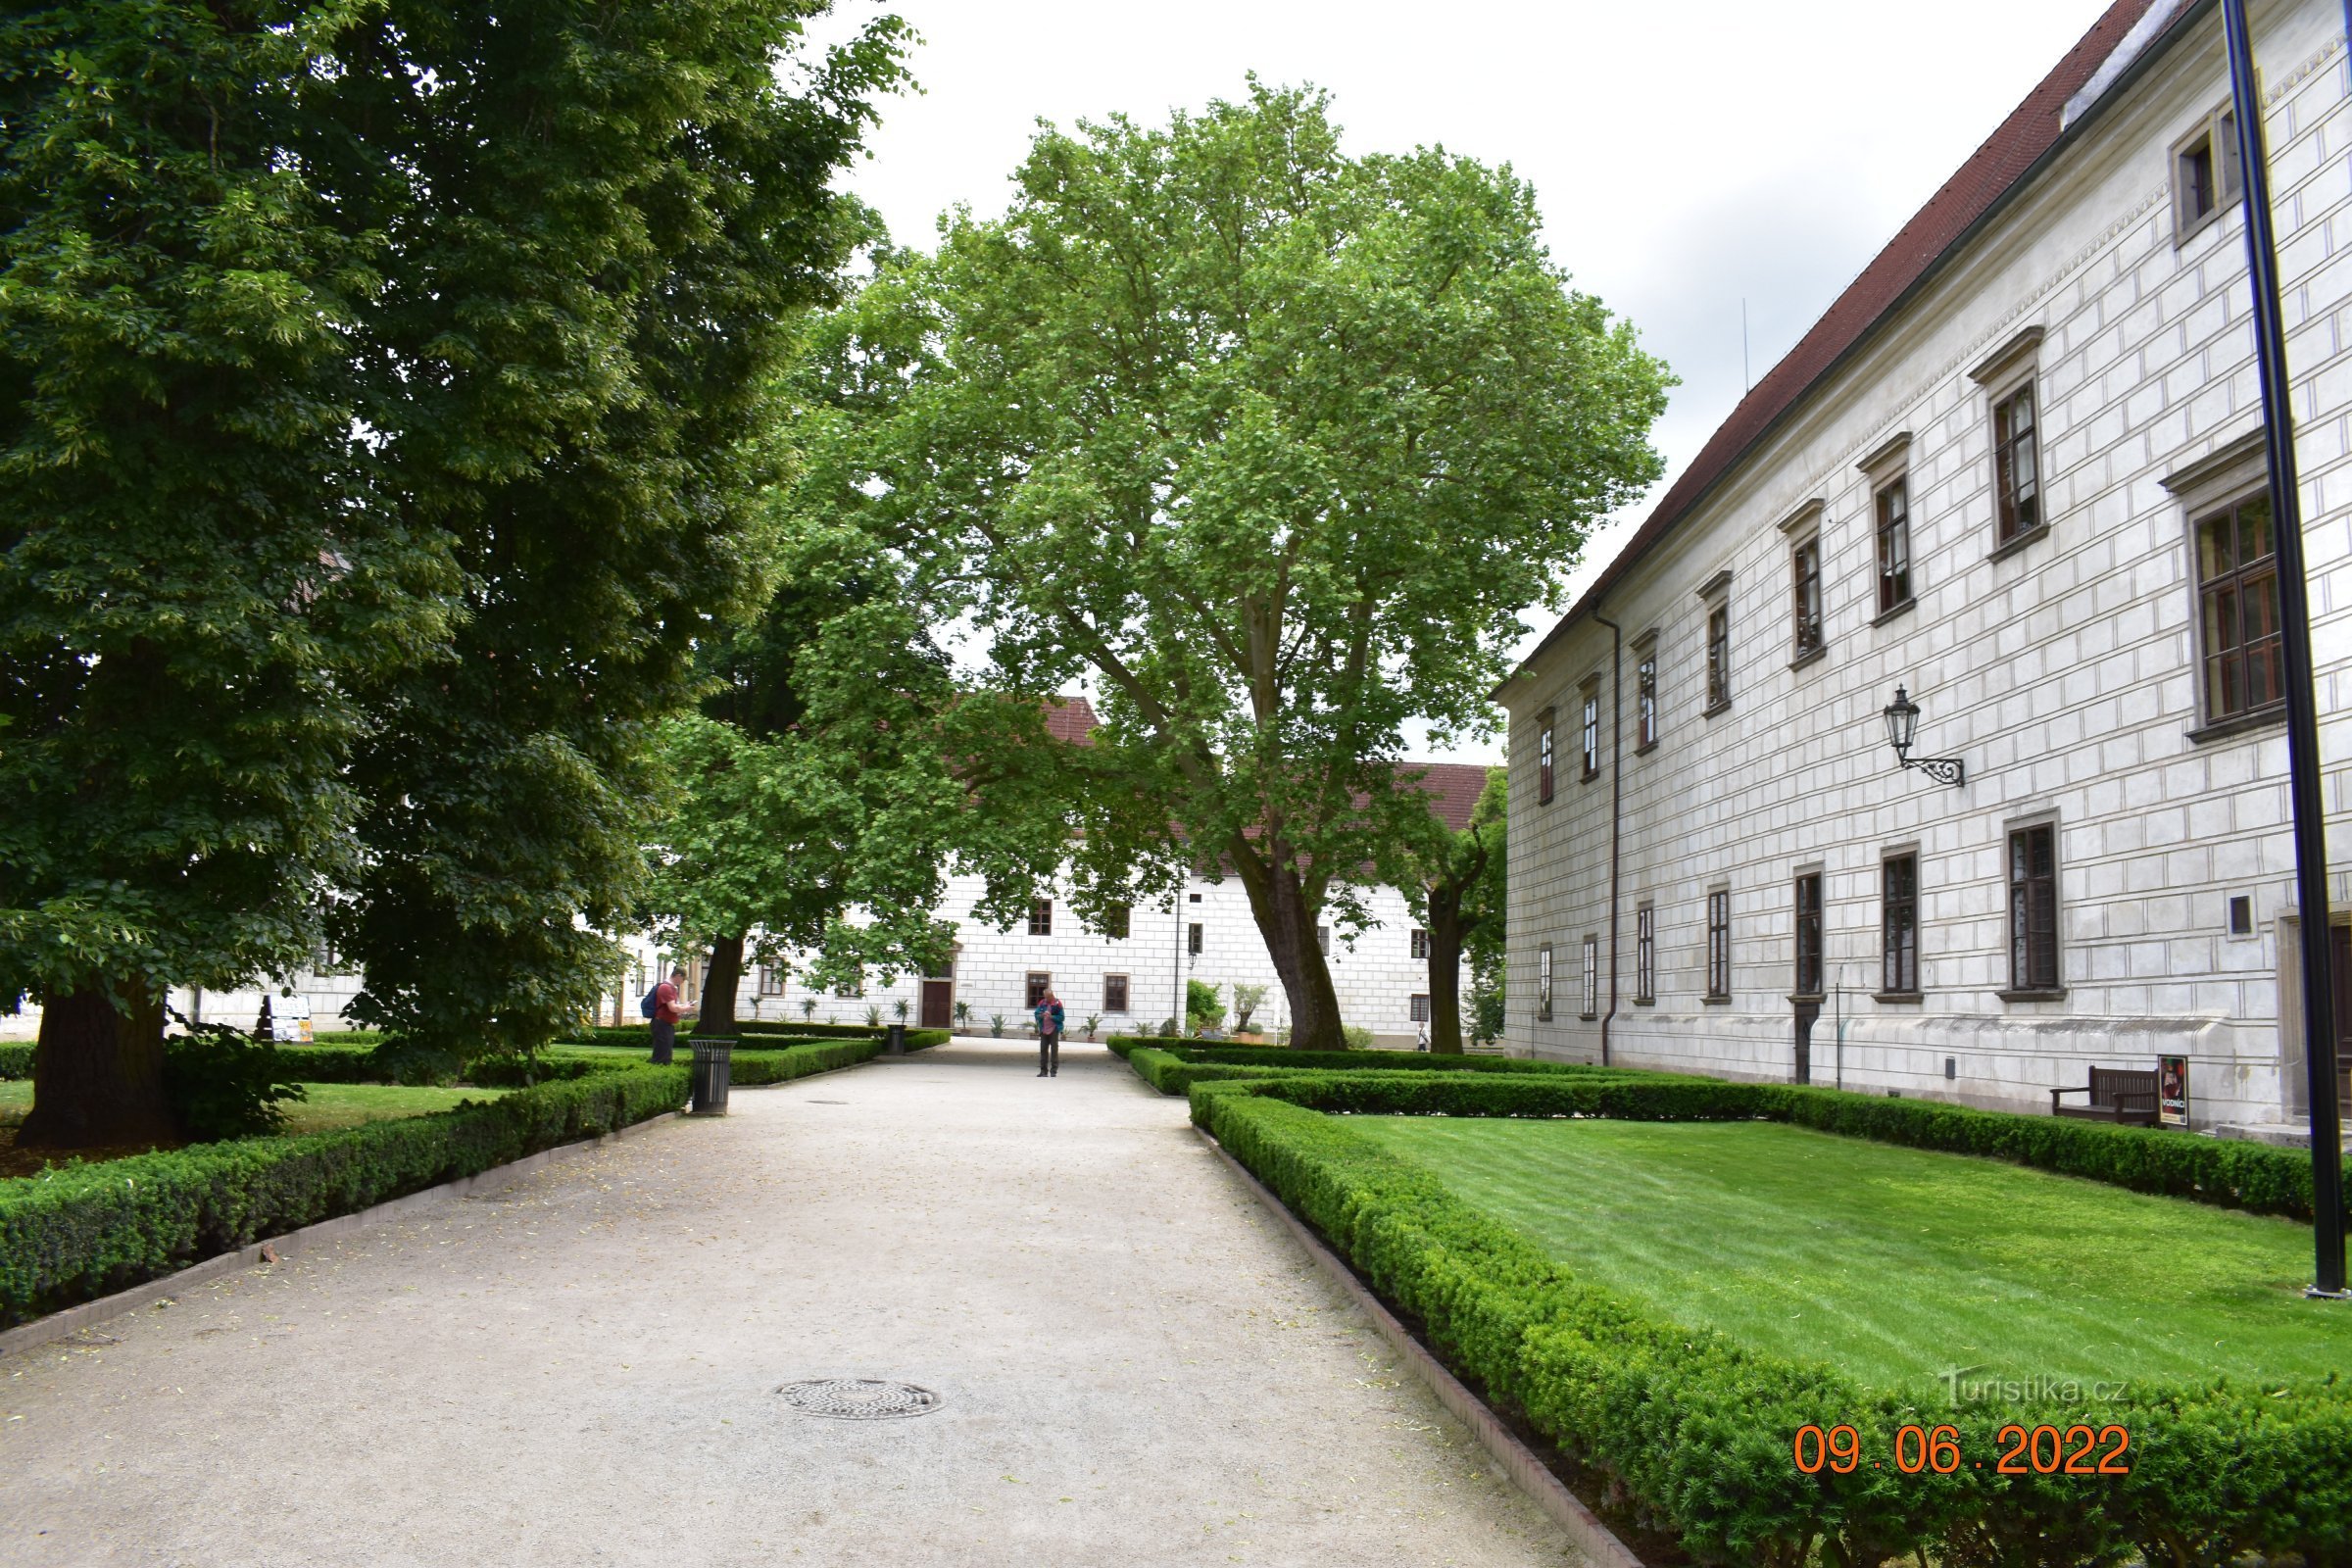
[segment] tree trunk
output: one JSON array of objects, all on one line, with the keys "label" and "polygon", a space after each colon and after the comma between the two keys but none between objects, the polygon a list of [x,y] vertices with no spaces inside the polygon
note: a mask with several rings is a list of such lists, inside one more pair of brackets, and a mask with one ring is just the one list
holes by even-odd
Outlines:
[{"label": "tree trunk", "polygon": [[741,931],[712,940],[710,964],[703,983],[701,1009],[693,1033],[708,1036],[732,1036],[737,1033],[736,1002],[743,970],[743,958],[748,933]]},{"label": "tree trunk", "polygon": [[122,981],[118,988],[128,1010],[118,1010],[104,981],[92,977],[73,992],[45,992],[34,1058],[34,1105],[17,1132],[17,1147],[63,1150],[176,1144],[180,1133],[164,1093],[163,1003],[143,982]]},{"label": "tree trunk", "polygon": [[1463,1054],[1464,1046],[1460,1024],[1460,968],[1464,935],[1460,914],[1461,887],[1441,883],[1427,889],[1428,920],[1427,957],[1431,1020],[1431,1053]]},{"label": "tree trunk", "polygon": [[1290,1004],[1292,1048],[1302,1050],[1346,1050],[1336,992],[1316,933],[1316,910],[1309,907],[1298,872],[1285,856],[1269,855],[1261,865],[1255,851],[1236,853],[1237,871]]}]

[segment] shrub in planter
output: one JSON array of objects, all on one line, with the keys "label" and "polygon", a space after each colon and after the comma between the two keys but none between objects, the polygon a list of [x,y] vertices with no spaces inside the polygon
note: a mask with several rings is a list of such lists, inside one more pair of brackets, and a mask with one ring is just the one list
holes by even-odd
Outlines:
[{"label": "shrub in planter", "polygon": [[1004,1032],[1005,1020],[1003,1014],[991,1014],[991,1033],[993,1038],[1003,1038]]},{"label": "shrub in planter", "polygon": [[1341,1031],[1348,1050],[1368,1051],[1372,1049],[1374,1044],[1373,1032],[1367,1027],[1355,1025],[1344,1025]]},{"label": "shrub in planter", "polygon": [[29,1042],[20,1043],[0,1043],[0,1080],[31,1078],[33,1069],[34,1044]]}]

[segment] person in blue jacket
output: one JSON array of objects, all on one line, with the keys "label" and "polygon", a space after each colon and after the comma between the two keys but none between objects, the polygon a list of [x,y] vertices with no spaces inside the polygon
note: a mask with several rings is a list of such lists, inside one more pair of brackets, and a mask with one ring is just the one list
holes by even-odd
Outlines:
[{"label": "person in blue jacket", "polygon": [[1059,1047],[1064,1024],[1064,1007],[1049,987],[1033,1013],[1040,1043],[1040,1076],[1057,1075]]}]

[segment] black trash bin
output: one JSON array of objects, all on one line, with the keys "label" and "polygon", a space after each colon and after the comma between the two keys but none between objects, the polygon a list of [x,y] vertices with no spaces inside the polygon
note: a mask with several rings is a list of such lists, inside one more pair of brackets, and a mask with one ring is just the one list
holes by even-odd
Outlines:
[{"label": "black trash bin", "polygon": [[906,1026],[901,1022],[894,1022],[887,1026],[883,1051],[886,1055],[901,1056],[906,1054]]},{"label": "black trash bin", "polygon": [[734,1041],[726,1038],[696,1038],[691,1041],[690,1093],[689,1115],[722,1115],[726,1113],[731,1076],[731,1057]]}]

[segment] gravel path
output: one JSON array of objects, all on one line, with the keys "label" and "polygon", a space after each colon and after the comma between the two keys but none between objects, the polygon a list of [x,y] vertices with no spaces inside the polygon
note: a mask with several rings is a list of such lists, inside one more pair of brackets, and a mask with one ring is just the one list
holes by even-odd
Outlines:
[{"label": "gravel path", "polygon": [[[1183,1102],[1154,1096],[1101,1048],[1073,1047],[1052,1082],[1012,1043],[963,1042],[910,1057],[737,1096],[725,1121],[669,1123],[472,1198],[211,1284],[60,1345],[0,1358],[0,1563],[330,1564],[1564,1564],[1578,1561],[1562,1535],[1508,1484],[1186,1126]],[[834,1376],[906,1380],[938,1392],[941,1408],[911,1419],[851,1422],[799,1414],[776,1392],[787,1382]]]}]

